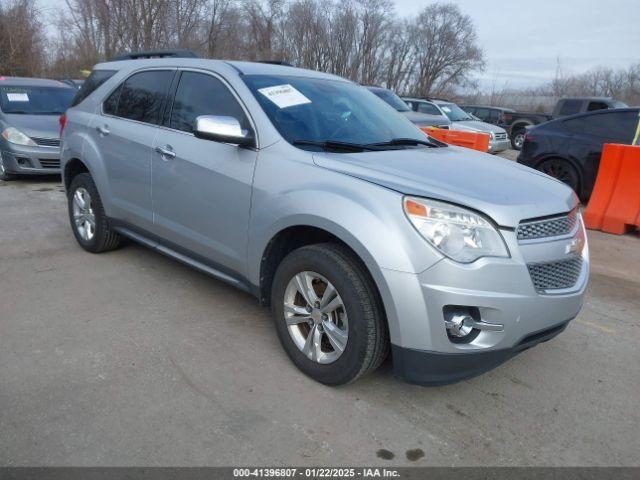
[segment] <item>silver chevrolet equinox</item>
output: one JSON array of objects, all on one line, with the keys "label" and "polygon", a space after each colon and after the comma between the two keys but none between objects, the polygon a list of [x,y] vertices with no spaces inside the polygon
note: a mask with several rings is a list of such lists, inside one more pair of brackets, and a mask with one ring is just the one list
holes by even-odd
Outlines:
[{"label": "silver chevrolet equinox", "polygon": [[127,237],[255,295],[263,305],[270,305],[280,342],[295,365],[314,380],[331,385],[344,384],[376,369],[391,352],[395,375],[409,382],[434,385],[456,382],[485,372],[524,350],[559,334],[581,309],[589,271],[587,240],[576,197],[563,183],[514,162],[441,143],[424,135],[407,119],[363,87],[336,76],[281,65],[182,58],[111,61],[97,65],[63,119],[62,166],[71,226],[79,245],[94,254],[118,248]]}]

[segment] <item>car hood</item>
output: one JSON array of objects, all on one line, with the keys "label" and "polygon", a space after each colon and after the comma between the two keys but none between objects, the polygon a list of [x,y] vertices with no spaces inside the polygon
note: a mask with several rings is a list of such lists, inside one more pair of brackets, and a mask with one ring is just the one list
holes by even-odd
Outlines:
[{"label": "car hood", "polygon": [[575,206],[577,201],[572,189],[557,180],[530,168],[505,159],[463,148],[450,146],[439,148],[424,148],[345,154],[323,152],[314,154],[314,161],[318,166],[365,180],[405,194],[431,198],[463,205],[482,212],[492,218],[499,226],[516,227],[521,220],[567,212]]},{"label": "car hood", "polygon": [[491,132],[496,133],[506,133],[506,130],[496,125],[475,120],[470,120],[466,121],[457,121],[452,123],[450,128],[453,130],[460,130],[465,131],[487,133]]},{"label": "car hood", "polygon": [[412,122],[420,126],[437,126],[448,125],[451,123],[448,118],[442,115],[431,115],[418,112],[410,111],[402,111],[404,112],[399,112],[407,118]]},{"label": "car hood", "polygon": [[59,115],[37,115],[15,114],[4,114],[6,126],[11,126],[16,128],[25,134],[30,137],[43,138],[59,138],[60,125],[59,124]]}]

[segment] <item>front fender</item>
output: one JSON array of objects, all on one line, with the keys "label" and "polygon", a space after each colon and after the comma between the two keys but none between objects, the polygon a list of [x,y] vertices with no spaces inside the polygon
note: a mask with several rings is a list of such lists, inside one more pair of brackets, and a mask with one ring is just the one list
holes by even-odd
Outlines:
[{"label": "front fender", "polygon": [[402,194],[360,179],[317,166],[308,158],[285,160],[276,152],[261,151],[256,169],[249,230],[247,277],[257,287],[260,283],[260,269],[261,261],[270,242],[278,233],[290,227],[309,226],[324,230],[338,238],[352,249],[366,265],[378,288],[385,307],[392,340],[399,338],[399,320],[392,290],[393,286],[388,283],[388,271],[416,274],[428,269],[443,258],[418,234],[404,214],[402,204]]}]

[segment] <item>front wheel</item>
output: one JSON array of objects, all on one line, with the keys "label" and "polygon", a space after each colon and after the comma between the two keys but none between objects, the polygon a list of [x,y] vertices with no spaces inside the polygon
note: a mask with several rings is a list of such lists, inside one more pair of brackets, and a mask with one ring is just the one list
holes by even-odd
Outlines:
[{"label": "front wheel", "polygon": [[0,154],[0,180],[7,181],[13,180],[15,177],[7,171],[2,156],[1,152]]},{"label": "front wheel", "polygon": [[377,368],[388,355],[389,341],[385,315],[378,293],[368,274],[350,251],[340,245],[328,243],[303,247],[290,253],[280,264],[275,275],[272,288],[272,310],[279,338],[287,354],[300,370],[315,380],[328,385],[338,385],[348,383]]}]

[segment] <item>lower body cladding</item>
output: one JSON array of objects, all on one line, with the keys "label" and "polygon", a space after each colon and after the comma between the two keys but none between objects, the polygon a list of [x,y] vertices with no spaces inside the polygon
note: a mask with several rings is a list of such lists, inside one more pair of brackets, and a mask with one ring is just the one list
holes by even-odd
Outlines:
[{"label": "lower body cladding", "polygon": [[60,153],[59,148],[39,147],[17,147],[10,150],[0,150],[1,162],[7,174],[26,175],[60,174]]},{"label": "lower body cladding", "polygon": [[[513,231],[502,231],[512,258],[482,258],[471,264],[460,264],[445,258],[420,274],[414,274],[388,270],[383,271],[390,295],[391,307],[387,306],[392,344],[394,374],[407,382],[425,385],[444,385],[473,377],[492,369],[526,349],[560,334],[581,309],[589,271],[588,248],[585,241],[577,242],[575,238],[585,238],[582,224],[571,235],[550,240],[543,239],[525,244],[519,243]],[[568,263],[574,267],[566,269],[562,266]],[[576,242],[581,246],[580,251],[576,251]],[[541,270],[549,274],[540,276]]]}]

